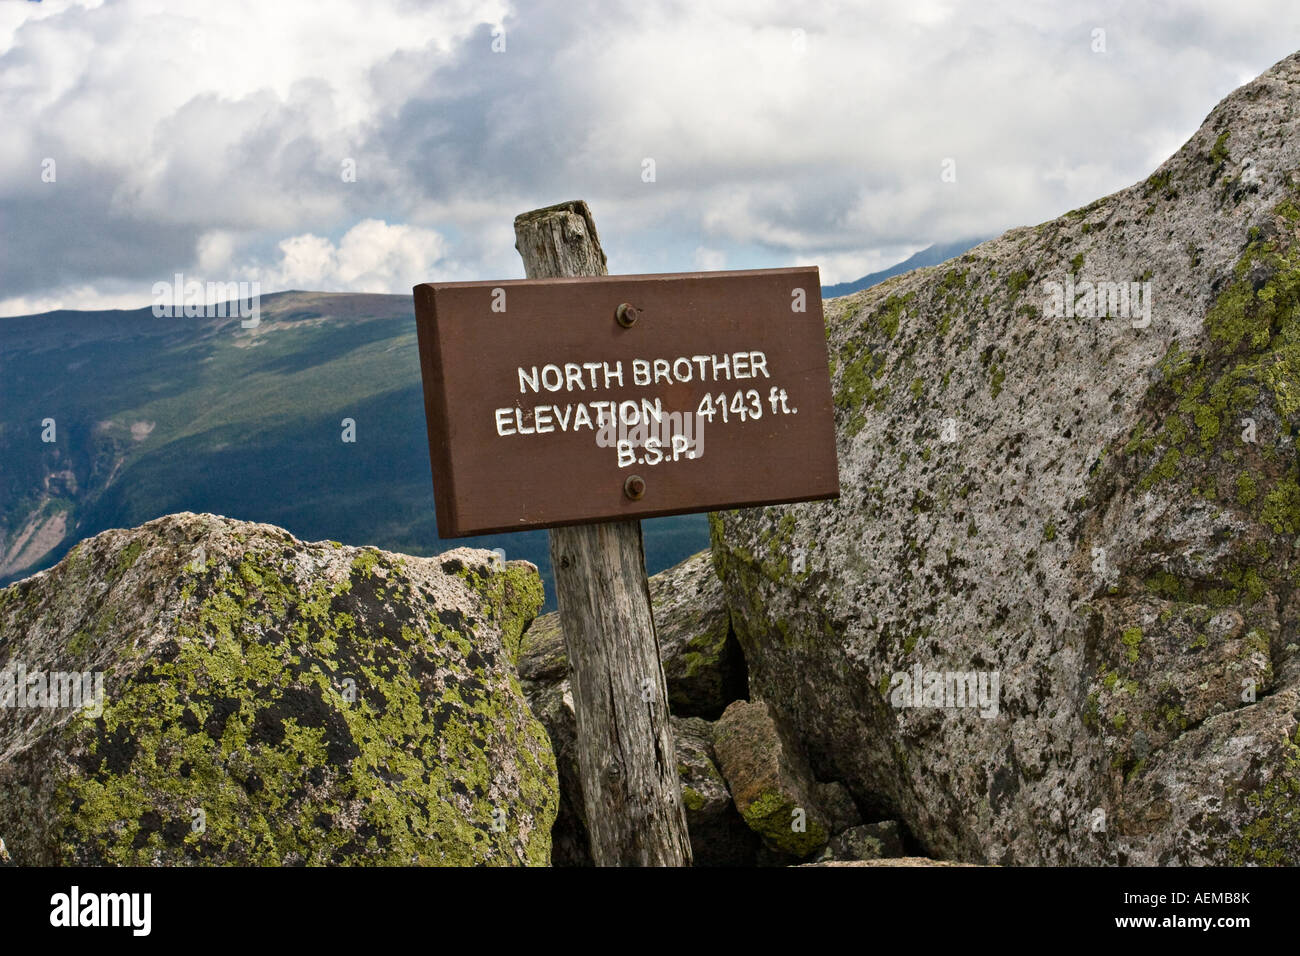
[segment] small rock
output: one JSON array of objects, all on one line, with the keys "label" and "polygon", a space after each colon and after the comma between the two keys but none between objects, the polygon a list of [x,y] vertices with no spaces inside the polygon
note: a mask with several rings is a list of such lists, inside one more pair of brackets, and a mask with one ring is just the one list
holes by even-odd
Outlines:
[{"label": "small rock", "polygon": [[712,724],[700,718],[675,718],[671,719],[694,866],[753,866],[757,861],[761,842],[740,816],[715,761]]},{"label": "small rock", "polygon": [[705,550],[650,579],[651,600],[672,713],[682,717],[695,716],[715,721],[732,701],[748,697],[748,679],[744,657],[732,632],[720,582],[713,567],[710,551]]},{"label": "small rock", "polygon": [[853,827],[832,838],[828,848],[832,858],[836,860],[869,860],[905,856],[901,829],[897,821],[890,820]]},{"label": "small rock", "polygon": [[805,760],[792,743],[792,736],[780,730],[766,702],[737,701],[729,706],[714,728],[714,748],[720,768],[742,818],[770,850],[794,858],[807,858],[826,845],[831,832],[832,818],[821,806],[816,794],[816,786]]}]

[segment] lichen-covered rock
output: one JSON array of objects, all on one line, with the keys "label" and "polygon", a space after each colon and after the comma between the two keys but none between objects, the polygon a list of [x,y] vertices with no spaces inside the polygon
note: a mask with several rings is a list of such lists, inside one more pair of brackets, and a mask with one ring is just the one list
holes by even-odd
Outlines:
[{"label": "lichen-covered rock", "polygon": [[720,769],[742,818],[772,852],[796,858],[806,858],[827,844],[832,831],[833,817],[819,803],[816,793],[816,783],[790,734],[782,730],[766,703],[759,701],[738,701],[730,705],[714,726],[714,749]]},{"label": "lichen-covered rock", "polygon": [[[826,302],[842,489],[840,500],[718,514],[712,518],[714,556],[754,690],[799,736],[817,775],[846,782],[863,811],[899,819],[934,856],[1011,864],[1300,864],[1300,661],[1300,457],[1300,54],[1225,98],[1191,140],[1146,181],[1039,226],[1014,230],[946,264],[897,277],[862,293]],[[954,689],[961,674],[984,682],[974,706]]]},{"label": "lichen-covered rock", "polygon": [[751,866],[763,860],[758,837],[746,824],[739,814],[717,765],[713,747],[713,725],[701,718],[673,718],[671,722],[694,865],[699,867],[722,866]]},{"label": "lichen-covered rock", "polygon": [[521,561],[498,567],[489,553],[462,548],[434,558],[415,558],[328,543],[303,544],[278,527],[181,513],[129,530],[108,531],[78,545],[58,566],[0,591],[0,668],[22,665],[28,673],[87,672],[104,674],[102,708],[0,708],[0,831],[22,864],[547,864],[558,782],[548,739],[526,705],[503,642],[517,639],[542,602],[537,569]]},{"label": "lichen-covered rock", "polygon": [[826,852],[831,860],[869,860],[905,856],[901,829],[897,821],[882,821],[849,828],[831,839]]},{"label": "lichen-covered rock", "polygon": [[745,661],[731,629],[721,584],[713,567],[710,551],[702,551],[672,568],[649,578],[651,601],[668,692],[669,705],[673,715],[716,720],[730,703],[748,697],[748,682]]},{"label": "lichen-covered rock", "polygon": [[[743,657],[729,626],[728,615],[709,552],[704,551],[649,579],[652,608],[673,717],[717,718],[731,701],[747,697],[747,676]],[[569,667],[558,612],[536,618],[521,639],[519,671],[524,692],[551,739],[559,771],[561,795],[554,833],[552,858],[555,865],[591,865],[588,834],[583,816],[576,738],[576,721],[568,677]],[[687,814],[697,861],[701,850],[694,845],[696,833],[713,842],[730,824],[720,817],[716,826],[703,820],[717,815],[711,810],[694,813],[688,803]],[[737,833],[742,843],[728,852],[717,846],[704,848],[704,860],[743,858],[752,852],[748,835]]]}]

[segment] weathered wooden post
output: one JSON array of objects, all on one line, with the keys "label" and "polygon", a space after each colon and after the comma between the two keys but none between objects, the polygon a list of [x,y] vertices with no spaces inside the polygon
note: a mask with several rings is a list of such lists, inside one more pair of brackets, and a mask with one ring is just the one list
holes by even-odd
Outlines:
[{"label": "weathered wooden post", "polygon": [[[597,865],[690,865],[691,853],[670,722],[665,680],[651,610],[639,519],[557,527],[548,533],[559,610],[570,666],[585,814],[593,859]],[[516,245],[529,279],[606,275],[606,260],[586,202],[574,201],[522,214],[515,219]]]},{"label": "weathered wooden post", "polygon": [[639,521],[648,517],[836,497],[839,491],[831,391],[817,267],[610,277],[590,213],[579,201],[522,214],[514,224],[528,279],[422,283],[413,289],[439,535],[446,538],[548,528],[557,594],[572,676],[581,780],[593,858],[597,864],[684,865],[692,861],[669,720],[665,679],[652,617]]}]

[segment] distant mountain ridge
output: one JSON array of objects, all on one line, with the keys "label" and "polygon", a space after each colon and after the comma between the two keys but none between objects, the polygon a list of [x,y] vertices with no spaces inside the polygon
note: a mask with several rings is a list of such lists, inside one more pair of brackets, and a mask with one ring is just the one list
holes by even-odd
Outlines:
[{"label": "distant mountain ridge", "polygon": [[[236,316],[154,317],[151,309],[86,311],[66,310],[0,319],[0,586],[55,564],[76,542],[113,527],[133,527],[171,512],[211,513],[283,526],[304,540],[329,539],[418,555],[435,553],[462,544],[505,549],[508,557],[529,559],[541,567],[551,605],[549,548],[542,531],[444,541],[436,532],[412,300],[403,295],[321,293],[293,290],[261,296],[261,324],[245,330]],[[644,522],[648,572],[664,570],[708,545],[706,516],[687,515]],[[904,270],[957,255],[972,243],[932,246],[886,271],[822,290],[825,296],[872,284]],[[343,419],[355,421],[356,443],[342,442]]]},{"label": "distant mountain ridge", "polygon": [[[505,549],[508,558],[533,560],[550,579],[546,534],[531,532],[444,541],[437,534],[411,296],[288,292],[262,296],[259,327],[243,330],[237,317],[158,318],[148,309],[89,312],[64,311],[0,320],[0,585],[54,564],[78,541],[113,527],[132,527],[165,514],[190,511],[276,524],[307,540],[335,540],[421,556],[463,545]],[[647,564],[653,574],[708,546],[706,516],[692,515],[645,522]],[[355,422],[355,443],[343,442],[344,419]]]},{"label": "distant mountain ridge", "polygon": [[833,298],[861,291],[895,276],[916,269],[940,264],[961,255],[989,237],[966,239],[942,244],[934,244],[914,254],[901,262],[882,270],[852,281],[822,286],[821,293],[823,298]]}]

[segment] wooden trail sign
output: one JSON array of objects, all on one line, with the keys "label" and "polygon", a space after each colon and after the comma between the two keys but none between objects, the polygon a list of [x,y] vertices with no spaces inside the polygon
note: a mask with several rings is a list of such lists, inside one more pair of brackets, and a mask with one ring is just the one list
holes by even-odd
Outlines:
[{"label": "wooden trail sign", "polygon": [[836,497],[838,484],[832,405],[818,270],[806,268],[715,273],[423,284],[414,289],[439,532],[448,537]]},{"label": "wooden trail sign", "polygon": [[[579,200],[517,216],[516,243],[529,278],[523,282],[430,284],[415,287],[416,310],[440,535],[448,537],[486,531],[548,526],[559,610],[571,675],[583,801],[593,860],[599,865],[689,865],[692,857],[669,718],[665,680],[651,610],[639,516],[836,496],[838,483],[819,284],[816,269],[604,279],[606,261],[587,205]],[[604,406],[608,433],[601,439],[577,428],[577,408],[562,412],[539,396],[563,390]],[[721,428],[679,437],[686,420],[670,419],[668,434],[650,428],[648,408],[720,415],[728,408]],[[762,381],[771,407],[752,415],[751,395]],[[482,313],[482,294],[499,292],[501,309]],[[691,379],[677,359],[707,359]],[[544,281],[575,276],[603,277],[594,281]],[[645,361],[645,385],[638,385],[638,360]],[[567,415],[565,428],[539,428]],[[739,388],[713,389],[720,373],[725,383]]]}]

